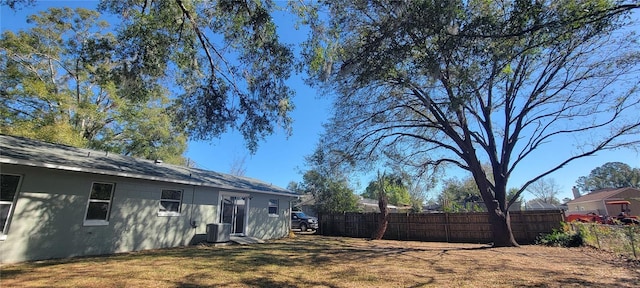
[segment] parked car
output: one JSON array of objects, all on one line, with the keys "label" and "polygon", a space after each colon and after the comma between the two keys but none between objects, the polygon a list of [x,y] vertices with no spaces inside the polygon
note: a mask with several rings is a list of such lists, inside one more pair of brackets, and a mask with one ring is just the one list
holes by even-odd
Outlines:
[{"label": "parked car", "polygon": [[303,212],[299,211],[293,211],[291,214],[291,221],[292,229],[299,229],[303,232],[307,231],[309,229],[314,230],[314,231],[318,229],[318,220],[316,217],[312,217],[307,215]]}]

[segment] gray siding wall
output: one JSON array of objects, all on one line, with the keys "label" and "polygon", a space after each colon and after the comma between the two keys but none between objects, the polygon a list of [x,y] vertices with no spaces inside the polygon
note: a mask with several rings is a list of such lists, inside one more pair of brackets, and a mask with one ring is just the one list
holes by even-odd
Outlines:
[{"label": "gray siding wall", "polygon": [[[214,188],[185,185],[66,171],[10,165],[2,165],[2,173],[22,174],[22,182],[6,239],[0,242],[0,262],[5,263],[89,255],[95,255],[189,245],[206,240],[206,223],[218,223],[219,190]],[[272,239],[286,236],[289,230],[288,210],[290,198],[286,197],[247,193],[251,195],[247,235],[263,239]],[[108,226],[84,226],[84,220],[91,187],[93,182],[115,183]],[[162,189],[183,189],[182,203],[180,216],[159,216],[158,212]],[[279,199],[279,217],[268,217],[268,199]],[[191,227],[194,220],[197,227]]]},{"label": "gray siding wall", "polygon": [[[255,194],[250,201],[249,219],[248,224],[247,236],[263,239],[276,238],[282,238],[289,234],[290,215],[289,208],[290,199],[288,198],[265,194]],[[268,215],[269,199],[279,199],[278,216]]]}]

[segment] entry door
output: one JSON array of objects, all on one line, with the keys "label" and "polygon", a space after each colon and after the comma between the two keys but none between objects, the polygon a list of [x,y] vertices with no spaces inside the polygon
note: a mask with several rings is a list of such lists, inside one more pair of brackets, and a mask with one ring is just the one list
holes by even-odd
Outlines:
[{"label": "entry door", "polygon": [[247,203],[248,197],[244,196],[222,195],[221,202],[221,223],[227,223],[231,224],[231,235],[245,235],[245,227],[247,207]]}]

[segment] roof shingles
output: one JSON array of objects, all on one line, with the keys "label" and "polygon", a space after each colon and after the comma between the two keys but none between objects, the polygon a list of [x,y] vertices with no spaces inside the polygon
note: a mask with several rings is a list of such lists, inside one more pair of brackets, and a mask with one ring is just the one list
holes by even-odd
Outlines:
[{"label": "roof shingles", "polygon": [[72,171],[79,171],[100,174],[178,183],[200,186],[205,186],[239,190],[248,190],[258,192],[297,195],[293,192],[252,178],[242,177],[200,169],[167,164],[160,164],[153,161],[93,150],[48,143],[25,138],[4,135],[0,135],[0,164],[17,164],[38,167],[42,167]]},{"label": "roof shingles", "polygon": [[570,201],[566,204],[580,203],[587,202],[601,201],[609,198],[613,196],[630,188],[621,188],[617,189],[605,189],[597,191],[592,192]]}]

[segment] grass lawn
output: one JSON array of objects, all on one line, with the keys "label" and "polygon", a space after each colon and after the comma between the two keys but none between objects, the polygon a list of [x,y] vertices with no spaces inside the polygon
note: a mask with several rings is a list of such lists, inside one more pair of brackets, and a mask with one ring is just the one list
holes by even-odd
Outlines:
[{"label": "grass lawn", "polygon": [[378,241],[310,235],[300,235],[292,239],[284,239],[246,246],[237,245],[213,247],[204,245],[181,248],[154,250],[105,256],[43,261],[0,266],[0,287],[640,287],[640,270],[638,266],[607,254],[584,248],[563,248],[536,246],[525,246],[518,248],[489,248],[485,245],[394,241],[382,240]]}]

